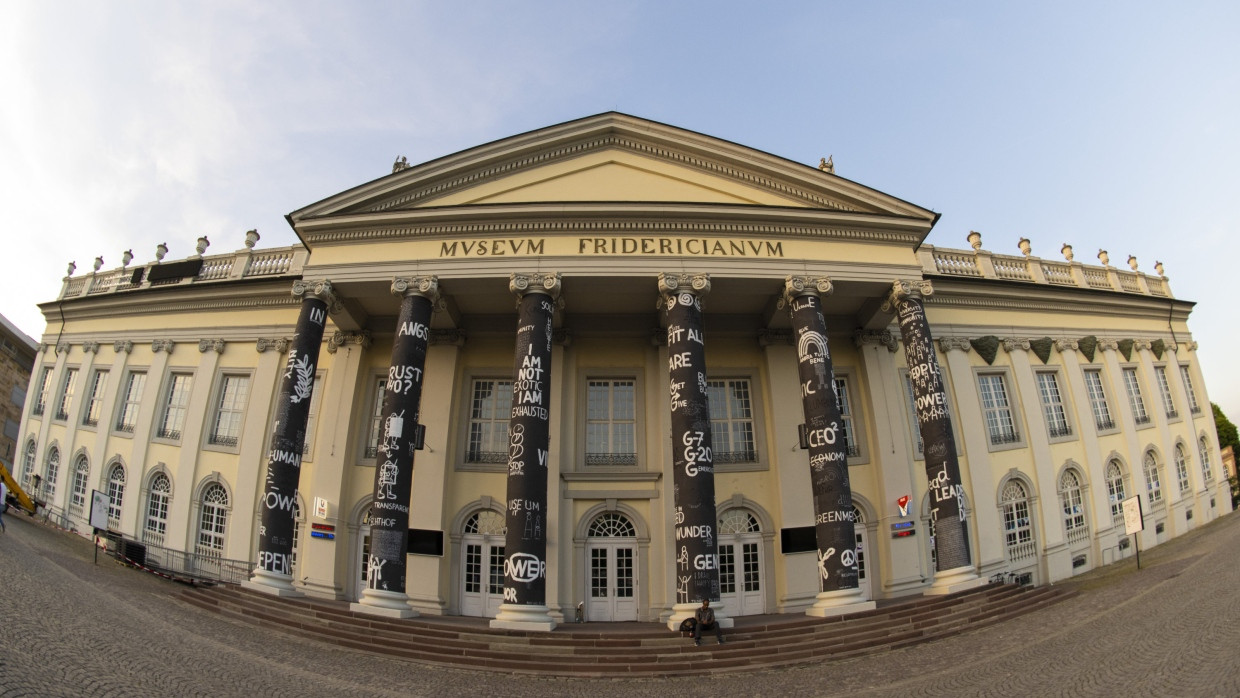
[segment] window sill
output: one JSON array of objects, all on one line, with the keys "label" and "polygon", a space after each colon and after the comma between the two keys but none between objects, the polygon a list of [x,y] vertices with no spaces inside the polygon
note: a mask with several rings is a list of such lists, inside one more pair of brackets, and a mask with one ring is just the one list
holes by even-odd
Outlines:
[{"label": "window sill", "polygon": [[202,445],[202,451],[232,454],[239,454],[239,443],[236,445],[229,445],[212,443],[208,441]]}]

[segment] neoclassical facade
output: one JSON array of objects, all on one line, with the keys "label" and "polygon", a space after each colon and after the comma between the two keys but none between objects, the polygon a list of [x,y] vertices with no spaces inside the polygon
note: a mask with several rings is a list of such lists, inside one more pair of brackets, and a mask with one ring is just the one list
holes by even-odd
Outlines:
[{"label": "neoclassical facade", "polygon": [[[204,237],[194,256],[91,272],[67,276],[60,297],[41,306],[48,320],[21,423],[17,473],[54,516],[85,531],[91,489],[109,494],[109,528],[150,546],[263,568],[301,594],[358,601],[372,585],[418,613],[493,616],[532,593],[552,622],[571,620],[579,606],[588,620],[667,620],[707,578],[727,616],[807,611],[830,573],[814,543],[815,527],[833,518],[851,521],[856,548],[840,552],[863,600],[925,593],[936,578],[935,502],[951,499],[955,559],[981,580],[1005,571],[1047,584],[1130,555],[1118,502],[1139,494],[1146,521],[1139,545],[1149,548],[1231,511],[1209,401],[1188,322],[1193,303],[1174,298],[1164,277],[1108,264],[1035,256],[1025,239],[1018,255],[992,254],[972,232],[967,250],[923,245],[937,214],[834,174],[690,131],[608,112],[508,138],[386,175],[289,214],[302,245],[255,250],[256,233],[239,252],[208,256]],[[828,436],[839,451],[816,451],[814,422],[802,408],[814,387],[797,373],[812,339],[826,358],[836,399]],[[960,483],[927,476],[943,447],[923,444],[918,415],[948,424]],[[926,325],[912,370],[893,303],[901,288],[915,290]],[[824,512],[810,456],[846,462],[844,512]],[[326,308],[314,362],[297,345],[308,293]],[[792,318],[805,293],[816,298],[825,330],[807,333]],[[936,396],[919,392],[930,357],[943,388]],[[424,298],[425,323],[402,314],[411,294]],[[405,589],[367,584],[399,566]],[[289,400],[300,404],[304,428],[288,428]],[[291,540],[271,523],[280,511],[293,519]],[[420,403],[397,403],[387,393],[408,394],[416,380]],[[690,551],[700,533],[709,537],[709,555]]]}]

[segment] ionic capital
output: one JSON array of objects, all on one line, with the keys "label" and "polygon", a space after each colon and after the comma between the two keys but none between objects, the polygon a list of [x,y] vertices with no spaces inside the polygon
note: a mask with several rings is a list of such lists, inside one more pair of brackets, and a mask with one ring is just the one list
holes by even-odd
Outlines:
[{"label": "ionic capital", "polygon": [[898,348],[898,341],[894,335],[888,330],[857,330],[854,334],[854,343],[859,347],[870,345],[884,346],[892,353],[896,352]]},{"label": "ionic capital", "polygon": [[200,339],[198,345],[198,349],[201,353],[205,353],[210,350],[214,350],[218,354],[222,354],[224,351],[226,343],[224,339]]},{"label": "ionic capital", "polygon": [[781,299],[783,304],[790,304],[792,300],[798,297],[808,295],[829,296],[833,291],[833,286],[828,276],[821,276],[791,275],[786,277],[783,295]]},{"label": "ionic capital", "polygon": [[1118,341],[1113,339],[1100,339],[1097,344],[1098,348],[1107,351],[1118,351]]},{"label": "ionic capital", "polygon": [[113,342],[114,353],[131,353],[133,348],[133,342],[129,340],[117,340]]},{"label": "ionic capital", "polygon": [[658,278],[659,294],[665,298],[685,293],[689,293],[700,298],[708,294],[712,288],[709,274],[703,273],[693,273],[661,272]]},{"label": "ionic capital", "polygon": [[1076,340],[1068,338],[1054,339],[1054,348],[1061,353],[1069,351],[1079,351],[1079,342]]},{"label": "ionic capital", "polygon": [[1198,343],[1192,340],[1185,342],[1183,346],[1185,347],[1187,351],[1194,352],[1198,349]]},{"label": "ionic capital", "polygon": [[421,296],[430,300],[433,306],[439,299],[439,282],[437,276],[432,275],[428,276],[402,277],[394,278],[391,287],[392,294],[400,297]]},{"label": "ionic capital", "polygon": [[521,273],[515,272],[510,274],[509,290],[520,299],[528,293],[537,293],[549,296],[553,299],[558,299],[562,289],[562,275],[558,272],[533,272]]},{"label": "ionic capital", "polygon": [[71,344],[66,341],[60,341],[55,346],[55,353],[59,354],[62,353],[68,353],[71,348]]},{"label": "ionic capital", "polygon": [[97,354],[100,347],[100,343],[95,341],[85,341],[83,344],[83,348],[84,352],[93,354]]},{"label": "ionic capital", "polygon": [[1133,345],[1134,349],[1152,350],[1152,340],[1134,340]]},{"label": "ionic capital", "polygon": [[173,351],[175,344],[174,340],[166,339],[156,339],[152,341],[152,350],[154,353],[158,353],[162,351],[171,354]]},{"label": "ionic capital", "polygon": [[894,281],[891,289],[888,293],[881,307],[882,311],[889,313],[894,312],[897,301],[909,298],[921,300],[933,294],[932,282],[924,280],[898,280]]},{"label": "ionic capital", "polygon": [[1002,346],[1008,353],[1012,353],[1018,350],[1029,351],[1031,348],[1031,342],[1027,339],[1006,338],[1002,340]]},{"label": "ionic capital", "polygon": [[336,331],[328,341],[327,349],[329,353],[335,353],[340,348],[349,344],[356,344],[365,349],[369,348],[372,342],[371,333],[367,330],[363,330],[359,332],[348,332]]},{"label": "ionic capital", "polygon": [[256,349],[258,353],[264,353],[269,350],[274,350],[279,354],[283,354],[288,350],[289,340],[284,338],[259,338],[256,342]]},{"label": "ionic capital", "polygon": [[966,337],[941,337],[937,339],[941,352],[947,353],[952,350],[962,351],[968,353],[972,347],[970,340]]},{"label": "ionic capital", "polygon": [[335,306],[337,300],[331,282],[326,280],[311,281],[301,280],[293,281],[292,295],[300,300],[304,300],[308,297],[322,300],[330,309]]}]

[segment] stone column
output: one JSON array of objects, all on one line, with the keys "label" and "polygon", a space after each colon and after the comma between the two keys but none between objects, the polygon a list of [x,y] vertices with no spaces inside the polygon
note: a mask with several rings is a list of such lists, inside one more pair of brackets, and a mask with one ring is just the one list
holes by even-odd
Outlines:
[{"label": "stone column", "polygon": [[438,279],[434,276],[395,278],[390,290],[402,299],[381,412],[384,416],[383,435],[377,445],[377,458],[371,520],[371,538],[368,561],[368,588],[363,590],[359,602],[351,604],[351,610],[374,615],[403,618],[418,615],[408,604],[406,581],[410,495],[413,477],[414,453],[417,443],[420,405],[433,306],[438,295]]},{"label": "stone column", "polygon": [[495,628],[549,631],[556,627],[546,602],[547,486],[553,317],[561,287],[559,273],[513,273],[510,278],[510,290],[518,296],[519,317],[516,342],[513,396],[509,430],[509,471],[507,486],[504,601],[490,627]]},{"label": "stone column", "polygon": [[[659,277],[659,289],[667,315],[667,335],[673,467],[677,594],[668,626],[674,631],[685,618],[692,616],[702,600],[720,601],[717,537],[717,528],[711,424],[707,396],[705,356],[700,299],[710,291],[710,280],[707,274],[662,273]],[[720,605],[715,607],[716,620],[722,623],[725,609]]]},{"label": "stone column", "polygon": [[931,516],[935,523],[936,576],[926,595],[946,594],[982,585],[986,581],[978,577],[972,563],[961,517],[963,491],[957,453],[945,389],[922,299],[933,291],[930,281],[896,281],[883,307],[889,311],[894,308],[898,318],[914,392],[918,422],[921,435],[931,502]]},{"label": "stone column", "polygon": [[834,377],[820,295],[830,293],[833,287],[827,277],[788,276],[786,280],[783,302],[789,309],[797,350],[798,372],[809,459],[811,489],[814,507],[819,592],[813,606],[806,611],[807,615],[819,617],[832,616],[873,609],[875,604],[862,598],[858,585],[853,508],[847,461],[847,447],[842,434],[842,419],[835,390]]},{"label": "stone column", "polygon": [[262,500],[257,566],[245,587],[279,596],[299,595],[291,585],[291,558],[294,523],[294,508],[300,477],[300,460],[319,353],[326,324],[328,307],[336,300],[329,281],[309,282],[299,280],[294,282],[292,292],[302,303],[278,397],[269,453],[265,488]]}]

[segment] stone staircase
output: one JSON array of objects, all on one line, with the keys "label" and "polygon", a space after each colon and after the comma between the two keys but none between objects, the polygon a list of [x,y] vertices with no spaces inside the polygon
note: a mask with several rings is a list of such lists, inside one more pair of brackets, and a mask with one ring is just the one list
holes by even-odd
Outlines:
[{"label": "stone staircase", "polygon": [[979,589],[941,597],[921,597],[889,603],[871,611],[838,618],[819,619],[798,615],[785,615],[736,618],[736,627],[725,632],[726,644],[717,646],[711,632],[700,647],[655,623],[565,624],[548,633],[489,629],[485,619],[448,616],[425,616],[409,619],[388,619],[350,612],[346,602],[299,598],[279,598],[228,585],[185,590],[180,597],[188,603],[235,620],[350,649],[431,664],[510,673],[594,677],[693,675],[778,667],[867,654],[925,642],[997,623],[1047,606],[1076,594],[1064,589],[993,584]]}]

